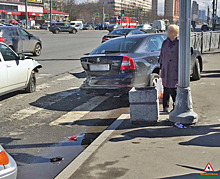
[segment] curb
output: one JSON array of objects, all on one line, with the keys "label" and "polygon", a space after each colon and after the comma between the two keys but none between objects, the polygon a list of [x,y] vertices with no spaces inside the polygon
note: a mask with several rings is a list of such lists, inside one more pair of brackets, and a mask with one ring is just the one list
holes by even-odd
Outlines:
[{"label": "curb", "polygon": [[118,118],[105,130],[99,136],[77,157],[62,171],[54,178],[57,179],[67,179],[71,177],[86,160],[97,150],[100,146],[113,132],[125,119],[129,119],[131,115],[127,114],[123,114]]}]

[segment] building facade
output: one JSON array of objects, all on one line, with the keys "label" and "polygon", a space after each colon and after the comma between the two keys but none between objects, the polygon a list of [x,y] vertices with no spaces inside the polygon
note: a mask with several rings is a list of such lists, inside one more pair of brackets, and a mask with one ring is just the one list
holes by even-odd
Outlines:
[{"label": "building facade", "polygon": [[120,16],[121,14],[121,10],[125,10],[124,11],[125,16],[133,17],[131,16],[140,17],[144,17],[148,18],[148,15],[151,19],[152,17],[152,13],[151,15],[152,9],[152,0],[100,0],[100,1],[103,5],[104,3],[105,9],[109,10],[109,12],[113,12],[111,14],[111,16]]},{"label": "building facade", "polygon": [[169,20],[171,24],[172,23],[177,23],[179,20],[179,13],[180,9],[179,8],[180,4],[180,0],[165,0],[164,13],[164,18]]},{"label": "building facade", "polygon": [[197,21],[199,20],[199,3],[198,5],[197,1],[193,1],[192,6],[192,20]]},{"label": "building facade", "polygon": [[[25,0],[0,0],[0,13],[1,19],[9,19],[7,20],[14,19],[25,19]],[[28,16],[30,20],[42,19],[41,18],[43,17],[43,1],[41,0],[28,0],[28,8],[27,6]]]},{"label": "building facade", "polygon": [[203,21],[206,21],[207,20],[206,11],[204,10],[199,10],[199,19]]}]

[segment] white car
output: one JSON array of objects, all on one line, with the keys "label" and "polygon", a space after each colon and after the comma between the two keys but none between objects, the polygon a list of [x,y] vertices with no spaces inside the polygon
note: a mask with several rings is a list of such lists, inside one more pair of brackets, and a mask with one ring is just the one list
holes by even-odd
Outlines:
[{"label": "white car", "polygon": [[24,56],[23,54],[19,54],[19,55],[15,52],[9,47],[5,44],[4,43],[0,43],[0,95],[1,95],[14,91],[18,90],[25,89],[25,91],[30,93],[35,91],[36,89],[36,80],[35,73],[38,72],[39,68],[43,68],[42,67],[39,63],[32,59]]},{"label": "white car", "polygon": [[1,145],[0,146],[0,179],[16,179],[17,177],[17,165],[14,159],[5,151]]}]

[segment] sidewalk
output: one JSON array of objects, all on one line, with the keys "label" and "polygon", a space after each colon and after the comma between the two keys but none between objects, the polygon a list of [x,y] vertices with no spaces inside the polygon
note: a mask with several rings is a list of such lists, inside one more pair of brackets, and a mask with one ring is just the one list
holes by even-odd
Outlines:
[{"label": "sidewalk", "polygon": [[159,123],[158,126],[139,127],[131,126],[129,119],[125,119],[122,123],[93,154],[72,176],[71,179],[85,179],[89,178],[102,179],[111,179],[115,178],[126,179],[142,179],[146,178],[150,179],[157,178],[183,178],[198,178],[199,174],[203,171],[207,163],[210,162],[214,169],[220,174],[220,128],[220,124],[192,126],[192,127],[185,129],[179,129],[172,126],[165,122]]},{"label": "sidewalk", "polygon": [[[199,114],[199,121],[195,126],[190,126],[186,129],[180,129],[173,127],[171,123],[162,120],[156,125],[152,126],[146,126],[131,125],[129,119],[129,114],[123,115],[123,119],[119,119],[115,122],[122,122],[110,135],[106,137],[106,140],[94,149],[94,151],[72,175],[71,179],[143,179],[166,178],[190,178],[194,179],[203,177],[201,174],[208,163],[210,163],[220,179],[220,106],[219,100],[220,82],[220,67],[219,54],[214,55],[206,55],[206,65],[204,71],[203,78],[199,81],[191,83],[194,106],[194,110]],[[168,117],[161,115],[161,119]],[[105,132],[111,131],[111,129],[107,129]]]}]

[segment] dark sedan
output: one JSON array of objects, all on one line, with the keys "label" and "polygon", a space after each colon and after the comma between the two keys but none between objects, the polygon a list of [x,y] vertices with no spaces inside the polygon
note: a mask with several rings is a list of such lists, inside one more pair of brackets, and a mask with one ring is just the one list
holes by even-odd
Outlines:
[{"label": "dark sedan", "polygon": [[71,26],[69,26],[71,25],[63,22],[59,22],[57,23],[53,23],[50,28],[50,31],[54,34],[59,34],[61,32],[68,32],[72,34],[76,34],[77,33],[77,29]]},{"label": "dark sedan", "polygon": [[[163,41],[167,38],[165,34],[146,34],[142,35],[139,35],[127,37],[122,37],[115,39],[110,40],[107,42],[100,45],[100,46],[87,56],[81,58],[81,64],[87,75],[87,77],[83,84],[82,83],[81,89],[86,90],[89,92],[102,93],[116,90],[118,93],[123,92],[127,92],[133,87],[140,87],[153,86],[156,82],[159,77],[159,65],[158,60],[160,53],[161,48]],[[200,80],[200,72],[202,71],[203,65],[201,54],[197,50],[192,50],[191,59],[191,75],[194,80]]]},{"label": "dark sedan", "polygon": [[37,37],[30,33],[24,29],[18,27],[12,26],[0,26],[0,42],[3,42],[9,46],[15,51],[18,53],[31,53],[35,56],[39,56],[41,53],[42,47],[42,43],[39,37]]},{"label": "dark sedan", "polygon": [[125,28],[123,29],[118,29],[114,30],[110,33],[109,34],[104,36],[102,39],[102,43],[110,39],[123,36],[128,36],[142,34],[146,33],[138,29],[132,28]]}]

